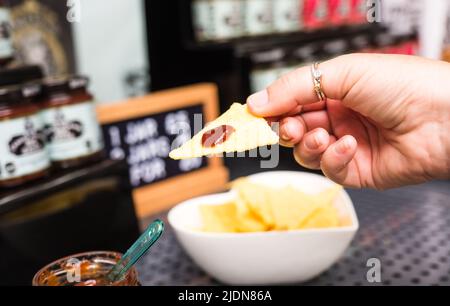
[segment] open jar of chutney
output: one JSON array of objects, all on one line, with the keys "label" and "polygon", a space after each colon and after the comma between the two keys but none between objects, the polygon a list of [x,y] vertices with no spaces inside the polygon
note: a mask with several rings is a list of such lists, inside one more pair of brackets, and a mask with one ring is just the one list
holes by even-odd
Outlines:
[{"label": "open jar of chutney", "polygon": [[47,79],[43,81],[43,93],[39,103],[41,108],[41,115],[45,126],[44,133],[48,144],[49,156],[55,168],[63,169],[81,166],[93,162],[100,160],[103,156],[103,140],[101,130],[97,119],[93,97],[87,90],[89,81],[86,77],[76,76]]},{"label": "open jar of chutney", "polygon": [[133,267],[125,274],[123,278],[117,281],[113,282],[108,281],[106,277],[108,273],[122,257],[120,253],[105,251],[91,252],[78,254],[66,257],[56,261],[42,268],[34,277],[32,283],[33,286],[140,286],[136,269]]},{"label": "open jar of chutney", "polygon": [[43,127],[43,123],[40,116],[38,107],[32,103],[33,98],[40,93],[40,85],[27,85],[25,86],[13,86],[0,88],[0,187],[14,187],[45,176],[50,166],[50,162],[47,154],[44,137],[42,133]]}]

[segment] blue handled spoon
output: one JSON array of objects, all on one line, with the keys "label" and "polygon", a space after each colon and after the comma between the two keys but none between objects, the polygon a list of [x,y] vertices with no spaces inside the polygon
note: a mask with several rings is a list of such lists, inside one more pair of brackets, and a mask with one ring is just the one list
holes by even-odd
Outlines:
[{"label": "blue handled spoon", "polygon": [[106,276],[106,279],[112,283],[121,280],[126,274],[129,270],[150,248],[161,236],[164,230],[164,224],[160,219],[153,221],[149,226],[144,232],[137,240],[127,251],[122,257],[119,261],[111,270]]}]

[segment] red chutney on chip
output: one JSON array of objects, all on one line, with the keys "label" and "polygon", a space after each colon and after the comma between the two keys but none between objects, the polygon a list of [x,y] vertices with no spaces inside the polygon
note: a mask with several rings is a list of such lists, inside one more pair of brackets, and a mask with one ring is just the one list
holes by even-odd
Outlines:
[{"label": "red chutney on chip", "polygon": [[221,144],[228,140],[231,134],[235,132],[235,128],[229,125],[222,125],[215,128],[204,133],[202,137],[202,143],[203,147],[209,148],[213,148],[217,145]]}]

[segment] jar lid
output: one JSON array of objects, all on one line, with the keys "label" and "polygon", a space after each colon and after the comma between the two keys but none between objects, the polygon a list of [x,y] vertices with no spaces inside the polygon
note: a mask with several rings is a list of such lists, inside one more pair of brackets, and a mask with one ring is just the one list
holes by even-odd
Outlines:
[{"label": "jar lid", "polygon": [[35,98],[41,95],[43,87],[41,82],[32,82],[22,85],[22,97],[26,99]]},{"label": "jar lid", "polygon": [[0,105],[10,105],[23,103],[27,102],[31,99],[38,96],[41,92],[42,86],[38,83],[29,83],[27,84],[18,86],[18,85],[13,86],[1,87],[0,90]]},{"label": "jar lid", "polygon": [[303,63],[310,62],[317,58],[319,53],[319,50],[321,50],[321,46],[317,43],[310,43],[301,46],[294,50],[292,56],[297,60]]},{"label": "jar lid", "polygon": [[277,49],[266,50],[255,53],[252,54],[250,58],[251,58],[252,63],[256,65],[259,64],[265,64],[277,62],[282,60],[285,55],[285,51],[281,48],[275,48]]},{"label": "jar lid", "polygon": [[345,51],[349,49],[349,43],[347,40],[343,39],[335,39],[337,40],[327,41],[322,47],[323,56],[327,58],[330,57],[334,57],[345,53]]},{"label": "jar lid", "polygon": [[395,44],[395,37],[391,35],[388,33],[382,33],[375,37],[375,42],[377,47],[389,47]]},{"label": "jar lid", "polygon": [[73,75],[71,76],[66,76],[54,77],[48,78],[43,81],[43,92],[46,94],[63,93],[83,89],[87,87],[89,83],[89,78],[82,76]]},{"label": "jar lid", "polygon": [[0,88],[0,104],[8,104],[17,103],[21,101],[22,99],[22,91],[20,87],[18,86],[8,86],[10,87],[6,87]]},{"label": "jar lid", "polygon": [[43,79],[43,74],[42,69],[38,66],[24,66],[20,67],[0,70],[0,87],[18,85],[31,81]]}]

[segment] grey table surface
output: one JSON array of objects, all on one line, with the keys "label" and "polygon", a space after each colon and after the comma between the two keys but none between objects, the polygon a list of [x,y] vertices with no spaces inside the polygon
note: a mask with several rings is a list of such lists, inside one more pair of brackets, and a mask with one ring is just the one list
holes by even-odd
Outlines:
[{"label": "grey table surface", "polygon": [[[376,258],[381,261],[381,285],[450,285],[450,181],[437,181],[430,183],[381,192],[370,190],[348,190],[355,206],[360,223],[360,228],[354,240],[341,259],[323,274],[302,285],[375,285],[368,282],[366,276],[368,270],[367,259]],[[179,245],[170,226],[167,226],[167,230],[156,247],[151,250],[137,266],[142,285],[221,285],[196,266]],[[161,218],[166,221],[166,213]]]}]

